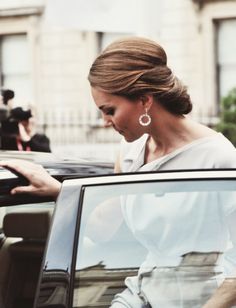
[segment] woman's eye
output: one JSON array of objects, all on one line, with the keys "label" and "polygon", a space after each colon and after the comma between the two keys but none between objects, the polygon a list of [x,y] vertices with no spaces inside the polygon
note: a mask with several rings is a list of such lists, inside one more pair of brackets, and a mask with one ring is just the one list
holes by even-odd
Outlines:
[{"label": "woman's eye", "polygon": [[114,110],[112,107],[111,109],[107,109],[105,112],[106,115],[114,115]]}]

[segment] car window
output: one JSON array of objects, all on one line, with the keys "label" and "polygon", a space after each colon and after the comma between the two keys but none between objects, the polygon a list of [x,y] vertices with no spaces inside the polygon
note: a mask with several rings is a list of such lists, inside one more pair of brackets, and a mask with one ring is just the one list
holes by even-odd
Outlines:
[{"label": "car window", "polygon": [[218,287],[229,277],[235,277],[236,257],[236,180],[200,180],[188,181],[176,180],[172,181],[114,184],[85,187],[84,191],[74,278],[73,307],[110,307],[112,302],[115,307],[119,305],[127,307],[201,307],[211,298]]}]

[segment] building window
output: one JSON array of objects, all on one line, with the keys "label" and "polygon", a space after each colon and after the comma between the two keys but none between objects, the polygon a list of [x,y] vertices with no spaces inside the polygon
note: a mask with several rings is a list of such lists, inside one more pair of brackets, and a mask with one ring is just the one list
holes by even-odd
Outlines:
[{"label": "building window", "polygon": [[234,39],[236,36],[236,19],[229,19],[227,20],[220,20],[216,22],[217,36],[217,57],[218,79],[219,99],[228,94],[229,90],[236,86],[236,78],[235,80],[236,72],[236,40]]},{"label": "building window", "polygon": [[16,104],[25,105],[31,100],[32,96],[32,88],[30,80],[30,58],[29,47],[27,38],[26,34],[21,34],[17,35],[6,35],[0,36],[0,61],[1,87],[11,89],[15,91],[15,100]]}]

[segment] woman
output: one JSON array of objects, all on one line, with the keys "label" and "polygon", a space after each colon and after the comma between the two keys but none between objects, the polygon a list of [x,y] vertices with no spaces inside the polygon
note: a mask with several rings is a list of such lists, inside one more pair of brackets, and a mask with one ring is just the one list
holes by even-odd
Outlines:
[{"label": "woman", "polygon": [[138,38],[132,38],[118,41],[110,45],[95,61],[90,69],[89,78],[92,89],[92,94],[97,107],[102,111],[105,126],[111,126],[122,135],[126,141],[122,144],[120,156],[115,170],[125,172],[130,171],[164,169],[223,168],[235,166],[235,150],[231,143],[222,135],[207,127],[195,122],[186,116],[192,109],[192,104],[186,89],[168,67],[166,54],[162,47],[156,43],[146,39]]},{"label": "woman", "polygon": [[[186,115],[192,111],[192,103],[185,86],[180,82],[167,65],[167,57],[165,52],[159,44],[147,39],[134,37],[117,41],[108,46],[95,60],[90,70],[88,78],[91,86],[92,95],[97,106],[102,112],[105,126],[111,126],[124,137],[121,146],[120,154],[115,165],[115,172],[131,172],[149,170],[219,168],[227,168],[236,167],[236,151],[232,144],[222,135],[207,127],[194,121]],[[0,163],[15,169],[27,177],[31,184],[25,187],[17,187],[12,190],[13,194],[27,192],[42,195],[53,195],[56,199],[60,190],[60,183],[53,179],[39,166],[33,165],[30,169],[27,162],[19,164],[15,161]],[[150,303],[142,295],[134,292],[140,282],[141,275],[127,282],[128,289],[122,294],[117,296],[113,303],[113,307],[147,307]],[[123,206],[123,213],[125,216],[125,206]],[[215,301],[214,308],[218,308]]]}]

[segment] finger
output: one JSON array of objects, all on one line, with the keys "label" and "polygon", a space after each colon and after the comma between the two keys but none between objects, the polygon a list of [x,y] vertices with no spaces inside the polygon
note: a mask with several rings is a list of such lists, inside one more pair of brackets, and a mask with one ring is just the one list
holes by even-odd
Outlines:
[{"label": "finger", "polygon": [[29,186],[19,186],[12,189],[11,192],[12,195],[19,194],[29,193],[33,194],[35,191],[34,187],[31,185],[27,185]]},{"label": "finger", "polygon": [[7,168],[11,170],[11,168],[14,173],[14,170],[18,172],[23,174],[20,170],[19,165],[20,167],[21,162],[13,161],[9,160],[11,161],[0,161],[0,166],[3,167]]},{"label": "finger", "polygon": [[[22,169],[23,171],[22,165],[25,165],[25,161],[23,160],[19,160],[16,159],[12,160],[0,161],[0,165],[4,167],[8,167],[16,170],[17,171],[21,170]],[[28,166],[30,166],[29,164]]]},{"label": "finger", "polygon": [[16,168],[20,167],[22,165],[29,166],[34,167],[32,166],[37,166],[37,164],[24,159],[12,159],[8,160],[1,160],[0,163],[1,166],[8,166]]},{"label": "finger", "polygon": [[12,160],[8,161],[0,161],[0,165],[3,166],[8,167],[13,169],[24,176],[29,180],[30,184],[27,186],[20,186],[15,188],[10,192],[13,194],[28,193],[41,196],[52,196],[56,199],[60,191],[61,187],[61,183],[55,179],[44,169],[42,165],[37,164],[22,160]]},{"label": "finger", "polygon": [[12,189],[11,192],[12,195],[21,194],[28,194],[40,196],[51,196],[51,194],[46,194],[44,190],[41,190],[36,188],[32,185],[27,185],[29,186],[18,186]]},{"label": "finger", "polygon": [[43,170],[43,167],[34,163],[28,162],[30,161],[21,160],[13,159],[15,160],[4,161],[0,161],[0,166],[12,168],[13,169],[29,179],[31,178],[32,174],[36,171]]}]

